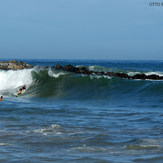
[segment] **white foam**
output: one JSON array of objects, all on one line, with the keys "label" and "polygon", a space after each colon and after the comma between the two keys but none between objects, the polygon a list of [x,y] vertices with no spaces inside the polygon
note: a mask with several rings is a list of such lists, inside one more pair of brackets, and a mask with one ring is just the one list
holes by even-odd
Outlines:
[{"label": "white foam", "polygon": [[94,70],[96,66],[89,66],[89,70],[92,71]]},{"label": "white foam", "polygon": [[50,127],[38,129],[32,131],[32,132],[37,133],[39,133],[43,135],[52,135],[50,134],[60,135],[63,133],[59,131],[58,131],[61,127],[61,126],[56,124],[52,124]]},{"label": "white foam", "polygon": [[61,72],[57,73],[52,71],[50,68],[48,71],[48,75],[51,77],[57,78],[62,75],[65,75],[67,73]]},{"label": "white foam", "polygon": [[130,76],[133,76],[137,74],[141,74],[144,73],[146,75],[156,75],[163,76],[163,72],[130,72],[126,73]]},{"label": "white foam", "polygon": [[57,129],[61,128],[61,126],[56,124],[53,124],[49,127],[53,129]]},{"label": "white foam", "polygon": [[105,67],[99,66],[93,65],[95,66],[90,66],[88,67],[89,71],[102,71],[109,70],[109,69]]},{"label": "white foam", "polygon": [[0,143],[0,146],[6,146],[7,144],[7,146],[12,144],[6,143]]},{"label": "white foam", "polygon": [[31,73],[32,69],[29,69],[25,70],[7,70],[9,71],[1,70],[0,73],[0,91],[7,90],[12,90],[14,89],[22,86],[25,85],[28,87],[30,86],[33,81]]},{"label": "white foam", "polygon": [[78,65],[76,66],[77,68],[84,67],[83,65]]},{"label": "white foam", "polygon": [[100,78],[113,79],[109,76],[103,75],[90,75],[90,79],[96,79],[94,78],[100,79]]},{"label": "white foam", "polygon": [[124,148],[135,149],[139,149],[137,148],[142,149],[159,148],[162,148],[163,146],[163,139],[156,139],[144,138],[146,139],[142,139],[141,142],[140,142],[137,144],[124,146]]},{"label": "white foam", "polygon": [[126,73],[130,76],[133,76],[137,74],[140,74],[140,72],[130,72]]},{"label": "white foam", "polygon": [[112,77],[104,75],[103,76],[103,77],[108,79],[112,79]]},{"label": "white foam", "polygon": [[163,76],[163,72],[146,72],[145,75],[156,75]]}]

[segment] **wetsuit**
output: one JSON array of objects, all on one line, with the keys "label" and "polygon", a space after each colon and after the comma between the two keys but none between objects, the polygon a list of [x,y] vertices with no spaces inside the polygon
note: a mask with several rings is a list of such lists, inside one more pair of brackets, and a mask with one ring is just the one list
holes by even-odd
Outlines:
[{"label": "wetsuit", "polygon": [[22,94],[22,89],[19,89],[18,95]]}]

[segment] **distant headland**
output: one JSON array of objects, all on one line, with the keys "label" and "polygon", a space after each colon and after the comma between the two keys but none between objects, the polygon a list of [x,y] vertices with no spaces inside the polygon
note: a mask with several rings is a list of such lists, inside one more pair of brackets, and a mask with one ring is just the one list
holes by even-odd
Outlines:
[{"label": "distant headland", "polygon": [[[91,71],[87,69],[88,68],[83,66],[81,67],[76,67],[72,65],[60,66],[62,65],[58,64],[54,66],[49,67],[52,69],[66,71],[75,73],[79,74],[92,75],[100,75],[111,76],[126,79],[132,79],[149,80],[163,80],[163,76],[160,76],[155,74],[147,75],[143,73],[134,75],[135,76],[129,76],[128,74],[124,73],[106,72],[101,71],[99,72],[95,71]],[[12,61],[0,61],[0,69],[3,70],[17,70],[30,69],[34,67],[35,66],[26,63],[22,61],[10,60]],[[45,66],[40,68],[47,69],[50,68],[47,66]],[[38,66],[40,67],[41,66],[37,65]]]}]

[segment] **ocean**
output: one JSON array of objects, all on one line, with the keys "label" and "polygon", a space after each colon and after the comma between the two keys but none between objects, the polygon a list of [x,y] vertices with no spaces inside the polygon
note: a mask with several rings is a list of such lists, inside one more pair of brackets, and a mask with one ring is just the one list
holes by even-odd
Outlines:
[{"label": "ocean", "polygon": [[[46,70],[39,67],[36,65],[45,66],[52,66],[58,64],[64,65],[71,64],[75,66],[86,66],[89,70],[109,72],[124,72],[131,76],[139,73],[163,75],[163,61],[129,61],[107,60],[22,60],[35,66],[33,69],[23,70],[0,70],[0,96],[3,95],[4,99],[0,103],[0,162],[6,162],[39,163],[44,162],[91,163],[109,163],[152,162],[163,163],[163,81],[141,80],[131,80],[105,76],[95,75],[90,76],[68,72],[54,70],[50,68]],[[15,97],[20,87],[27,85],[27,90],[19,97]]]}]

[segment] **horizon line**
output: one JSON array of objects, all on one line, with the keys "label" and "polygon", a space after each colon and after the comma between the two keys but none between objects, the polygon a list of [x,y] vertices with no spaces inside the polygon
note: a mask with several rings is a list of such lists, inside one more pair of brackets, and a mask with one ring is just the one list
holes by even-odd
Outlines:
[{"label": "horizon line", "polygon": [[99,60],[100,61],[105,61],[103,60],[107,61],[105,60],[110,61],[108,60],[113,61],[163,61],[163,59],[105,59],[107,58],[103,59],[105,58],[97,59],[92,58],[90,59],[82,59],[84,58],[80,59],[82,58],[77,59],[71,58],[73,59],[67,58],[62,59],[58,59],[52,58],[54,59],[50,58],[49,59],[41,58],[14,58],[16,57],[10,58],[11,57],[7,58],[0,58],[0,60],[84,60],[82,61],[86,60],[90,60],[95,61]]}]

